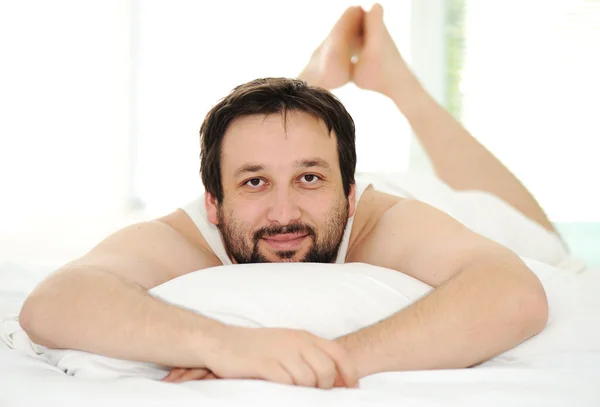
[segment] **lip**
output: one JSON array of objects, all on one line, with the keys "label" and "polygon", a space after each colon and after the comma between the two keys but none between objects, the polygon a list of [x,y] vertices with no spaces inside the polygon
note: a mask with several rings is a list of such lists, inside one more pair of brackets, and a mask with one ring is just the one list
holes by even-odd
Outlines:
[{"label": "lip", "polygon": [[292,250],[298,248],[302,243],[308,236],[307,234],[293,233],[283,234],[262,238],[265,242],[275,249],[282,250]]}]

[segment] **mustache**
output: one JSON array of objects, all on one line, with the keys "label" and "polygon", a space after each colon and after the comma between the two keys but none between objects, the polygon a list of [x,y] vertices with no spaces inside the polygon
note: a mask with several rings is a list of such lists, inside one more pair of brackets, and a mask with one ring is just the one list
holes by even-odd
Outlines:
[{"label": "mustache", "polygon": [[294,233],[301,233],[309,235],[314,237],[316,233],[313,228],[307,225],[298,223],[293,224],[284,226],[279,226],[275,225],[261,228],[254,232],[254,240],[255,242],[264,237],[268,237],[277,235],[281,234]]}]

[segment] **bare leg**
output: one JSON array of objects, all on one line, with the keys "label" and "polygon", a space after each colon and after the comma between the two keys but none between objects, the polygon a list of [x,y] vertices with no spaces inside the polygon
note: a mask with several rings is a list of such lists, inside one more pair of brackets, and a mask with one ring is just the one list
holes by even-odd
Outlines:
[{"label": "bare leg", "polygon": [[[442,107],[427,93],[407,66],[383,22],[383,11],[381,6],[377,4],[360,20],[340,19],[334,28],[341,32],[352,33],[362,33],[363,45],[359,52],[356,64],[352,64],[348,59],[339,62],[342,66],[346,66],[345,71],[352,72],[352,79],[361,88],[378,92],[391,98],[410,124],[430,158],[437,176],[456,190],[482,190],[494,194],[548,230],[553,231],[553,226],[538,203],[531,194],[507,168],[475,139]],[[343,49],[351,49],[348,43],[361,43],[360,34],[354,40],[344,43],[339,40],[333,41],[328,37],[324,43],[330,40]],[[316,51],[308,66],[320,66],[326,69],[331,66],[314,60],[324,56]],[[345,24],[357,24],[364,21],[363,30]],[[325,71],[321,76],[327,76]]]}]

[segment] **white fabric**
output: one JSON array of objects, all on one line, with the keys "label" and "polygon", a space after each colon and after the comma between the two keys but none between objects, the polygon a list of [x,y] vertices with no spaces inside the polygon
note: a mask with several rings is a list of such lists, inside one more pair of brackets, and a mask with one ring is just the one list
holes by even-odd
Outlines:
[{"label": "white fabric", "polygon": [[[253,264],[224,266],[202,270],[182,276],[152,289],[150,293],[168,302],[200,312],[206,316],[229,324],[250,327],[284,327],[307,330],[319,336],[332,339],[376,322],[415,301],[431,289],[426,284],[400,273],[374,266],[356,263],[342,265],[324,264],[290,263],[286,264]],[[45,354],[53,365],[57,366],[69,374],[85,377],[96,377],[141,376],[156,379],[164,378],[169,368],[118,360],[71,350],[47,350]]]},{"label": "white fabric", "polygon": [[[389,316],[407,306],[428,292],[431,288],[417,280],[392,270],[359,263],[350,263],[343,265],[294,263],[290,264],[259,264],[224,266],[200,271],[177,278],[151,290],[152,294],[177,305],[200,312],[209,317],[230,324],[251,327],[283,327],[306,330],[322,337],[332,339],[360,329]],[[596,295],[600,288],[600,277],[584,278],[566,273],[537,261],[527,260],[528,264],[541,280],[547,293],[550,306],[549,322],[545,330],[539,335],[487,362],[488,367],[523,363],[538,367],[552,367],[562,355],[576,352],[600,352],[600,297]],[[169,368],[142,363],[119,360],[72,350],[46,350],[44,354],[52,364],[72,375],[91,378],[111,378],[131,376],[159,379],[168,373]],[[505,301],[511,301],[509,292]]]},{"label": "white fabric", "polygon": [[[377,374],[363,379],[359,390],[337,389],[329,391],[280,385],[267,382],[246,380],[204,381],[170,384],[139,378],[130,378],[113,380],[73,379],[47,364],[27,357],[17,352],[0,348],[0,405],[14,407],[83,407],[195,407],[248,406],[273,407],[277,406],[352,407],[382,406],[389,407],[516,407],[520,406],[559,407],[569,406],[584,407],[598,407],[600,399],[597,385],[600,381],[600,370],[565,367],[554,369],[536,369],[527,367],[487,368]],[[596,355],[595,362],[600,366],[600,359]]]},{"label": "white fabric", "polygon": [[386,174],[378,173],[361,174],[361,182],[371,182],[376,189],[390,194],[414,198],[437,208],[451,216],[472,230],[509,248],[519,256],[537,260],[569,272],[582,272],[586,266],[583,262],[570,256],[560,238],[554,233],[549,232],[493,194],[479,190],[456,191],[433,175],[412,172]]},{"label": "white fabric", "polygon": [[[580,272],[584,270],[585,264],[569,255],[564,245],[556,234],[549,232],[494,195],[481,191],[455,191],[436,177],[415,172],[403,173],[356,173],[357,197],[361,194],[368,185],[372,185],[375,189],[392,195],[420,200],[441,210],[476,232],[493,240],[507,247],[520,256],[534,259],[570,272]],[[194,222],[215,253],[224,264],[231,264],[224,247],[218,229],[207,220],[203,194],[200,197],[181,207]],[[353,219],[350,217],[336,263],[344,263]]]},{"label": "white fabric", "polygon": [[[593,407],[600,405],[600,395],[597,385],[600,381],[600,369],[576,368],[568,364],[556,369],[538,369],[526,367],[486,368],[416,372],[387,373],[370,376],[361,380],[361,389],[336,389],[328,391],[297,387],[283,386],[269,382],[245,380],[197,381],[180,384],[170,384],[139,378],[127,378],[115,380],[75,379],[62,373],[48,364],[0,347],[0,406],[21,407],[55,406],[68,407],[200,407],[242,406],[279,407],[313,406],[318,407],[399,407],[526,407],[562,407],[566,406]],[[600,362],[598,355],[589,355],[599,366]]]},{"label": "white fabric", "polygon": [[[267,382],[246,380],[198,381],[175,385],[131,376],[133,366],[125,363],[124,371],[120,372],[110,365],[85,365],[84,355],[78,361],[81,373],[102,369],[108,375],[74,379],[50,364],[0,344],[0,406],[61,406],[65,407],[98,406],[215,406],[247,405],[326,406],[356,407],[361,406],[478,406],[600,406],[600,341],[598,335],[600,302],[600,271],[587,271],[581,274],[557,273],[545,266],[546,277],[535,267],[542,279],[550,301],[551,320],[544,333],[512,351],[515,358],[514,362],[484,365],[473,369],[392,373],[384,373],[362,378],[360,390],[337,389],[329,391],[283,386]],[[17,312],[28,291],[45,275],[14,265],[0,265],[0,321]],[[352,280],[359,285],[353,288],[341,283],[333,292],[340,290],[360,300],[366,287],[374,288],[378,283],[367,278],[359,278],[355,275]],[[258,288],[257,298],[266,293],[277,295],[275,288],[264,284],[250,290],[239,287],[235,289],[250,294]],[[185,286],[182,279],[169,286],[163,286],[167,295]],[[402,300],[382,287],[376,294],[384,293],[390,302]],[[393,284],[399,273],[392,272],[384,284]],[[156,372],[156,367],[150,366],[141,376]],[[413,296],[423,287],[406,280],[415,289]],[[521,348],[530,356],[521,358]],[[121,377],[116,380],[105,380],[98,377],[110,378]],[[194,297],[183,301],[195,302]],[[229,284],[225,279],[218,284]],[[220,300],[213,298],[215,305]]]}]

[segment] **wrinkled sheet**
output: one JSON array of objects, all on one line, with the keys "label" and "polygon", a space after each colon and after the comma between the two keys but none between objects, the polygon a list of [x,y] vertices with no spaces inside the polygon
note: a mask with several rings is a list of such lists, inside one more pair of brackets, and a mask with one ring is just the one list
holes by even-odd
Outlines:
[{"label": "wrinkled sheet", "polygon": [[[457,370],[384,373],[362,378],[360,390],[336,389],[327,391],[286,386],[261,381],[243,380],[199,381],[180,384],[170,384],[142,378],[127,378],[112,380],[86,379],[69,376],[40,358],[35,358],[0,345],[0,406],[141,406],[230,406],[234,405],[337,406],[468,406],[600,406],[600,350],[573,351],[539,356],[533,360],[523,360],[507,366],[491,366]],[[26,295],[46,271],[41,268],[28,268],[17,265],[0,265],[0,317],[17,312]],[[588,271],[578,274],[583,286],[599,282],[600,271]]]}]

